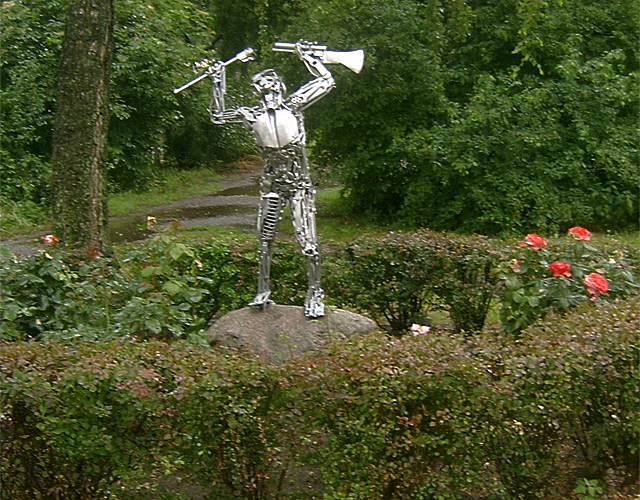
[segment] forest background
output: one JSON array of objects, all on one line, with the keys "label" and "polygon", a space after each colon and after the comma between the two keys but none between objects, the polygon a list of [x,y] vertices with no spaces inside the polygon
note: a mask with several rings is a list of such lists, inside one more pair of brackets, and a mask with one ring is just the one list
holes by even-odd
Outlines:
[{"label": "forest background", "polygon": [[[313,161],[329,167],[342,186],[347,208],[384,222],[395,221],[414,227],[490,235],[521,234],[532,231],[560,233],[577,224],[597,231],[638,229],[638,97],[639,4],[633,1],[554,0],[440,1],[391,0],[387,2],[342,0],[303,2],[299,0],[117,0],[111,85],[108,175],[110,191],[145,190],[166,170],[222,165],[253,149],[252,141],[241,128],[216,127],[207,120],[208,86],[203,83],[175,96],[171,89],[195,77],[193,62],[206,58],[227,59],[249,45],[258,55],[253,63],[234,66],[229,78],[229,93],[240,104],[251,102],[247,75],[266,67],[275,67],[292,89],[309,78],[295,57],[270,52],[273,41],[315,40],[337,50],[365,49],[366,61],[361,75],[333,65],[339,88],[307,112]],[[10,227],[14,220],[40,220],[50,207],[52,131],[66,2],[58,0],[2,1],[1,66],[3,226]]]}]

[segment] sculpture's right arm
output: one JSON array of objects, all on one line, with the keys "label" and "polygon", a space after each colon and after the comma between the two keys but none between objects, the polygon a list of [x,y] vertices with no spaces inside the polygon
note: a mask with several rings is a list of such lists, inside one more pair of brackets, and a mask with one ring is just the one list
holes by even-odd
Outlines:
[{"label": "sculpture's right arm", "polygon": [[225,107],[226,81],[226,73],[224,65],[220,64],[211,72],[211,79],[212,83],[211,92],[211,99],[209,109],[210,117],[212,122],[218,124],[223,124],[233,122],[240,122],[244,121],[242,112],[238,109],[227,110]]}]

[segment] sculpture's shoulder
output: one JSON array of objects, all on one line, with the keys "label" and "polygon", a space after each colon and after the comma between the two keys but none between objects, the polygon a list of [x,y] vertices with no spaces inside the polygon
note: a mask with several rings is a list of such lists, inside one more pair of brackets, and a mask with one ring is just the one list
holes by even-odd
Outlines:
[{"label": "sculpture's shoulder", "polygon": [[237,112],[241,115],[244,121],[248,124],[254,124],[258,118],[264,111],[258,106],[248,107],[250,106],[244,106],[237,108]]}]

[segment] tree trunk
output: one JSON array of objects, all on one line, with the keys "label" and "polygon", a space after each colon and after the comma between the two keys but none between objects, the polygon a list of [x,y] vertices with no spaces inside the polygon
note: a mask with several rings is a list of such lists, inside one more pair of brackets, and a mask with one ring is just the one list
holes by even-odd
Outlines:
[{"label": "tree trunk", "polygon": [[110,251],[108,227],[106,177],[105,172],[106,140],[108,128],[108,88],[113,39],[114,5],[112,0],[70,0],[66,23],[58,85],[58,95],[53,138],[53,213],[56,236],[69,245],[86,248],[90,254],[104,254]]}]

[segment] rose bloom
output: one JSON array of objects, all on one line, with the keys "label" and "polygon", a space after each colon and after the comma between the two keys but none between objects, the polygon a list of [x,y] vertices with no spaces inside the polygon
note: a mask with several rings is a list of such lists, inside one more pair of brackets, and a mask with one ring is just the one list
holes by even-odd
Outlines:
[{"label": "rose bloom", "polygon": [[412,324],[411,329],[411,331],[415,337],[416,336],[422,334],[426,334],[430,331],[430,327],[422,325],[416,324]]},{"label": "rose bloom", "polygon": [[536,250],[540,250],[547,245],[547,240],[536,234],[532,233],[526,235],[525,242],[520,245],[524,246],[529,246]]},{"label": "rose bloom", "polygon": [[590,235],[590,231],[587,229],[582,227],[576,226],[576,227],[569,228],[568,233],[572,234],[578,238],[583,240],[588,241],[591,239]]},{"label": "rose bloom", "polygon": [[584,276],[584,283],[587,288],[588,292],[595,296],[591,299],[596,301],[597,293],[604,293],[608,291],[608,281],[600,274],[595,272]]},{"label": "rose bloom", "polygon": [[51,234],[43,236],[44,243],[47,245],[56,243],[60,240],[54,235]]},{"label": "rose bloom", "polygon": [[567,277],[571,277],[573,275],[569,272],[570,264],[562,261],[555,261],[548,265],[548,268],[554,275],[556,277],[563,275]]}]

